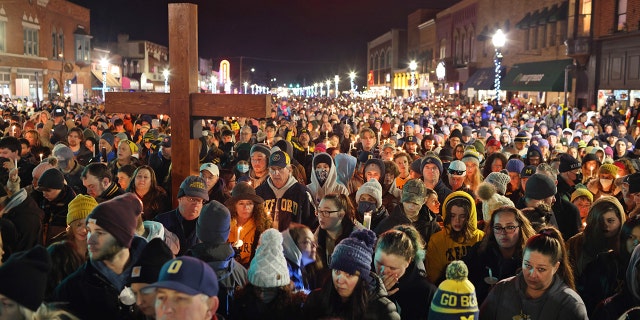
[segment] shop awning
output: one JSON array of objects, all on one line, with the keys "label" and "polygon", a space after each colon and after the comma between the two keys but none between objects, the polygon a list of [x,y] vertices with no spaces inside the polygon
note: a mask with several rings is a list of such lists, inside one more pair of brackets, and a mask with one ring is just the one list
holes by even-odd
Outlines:
[{"label": "shop awning", "polygon": [[550,13],[548,18],[548,22],[552,22],[566,20],[568,15],[568,1],[564,1],[560,6],[555,5],[551,8]]},{"label": "shop awning", "polygon": [[483,68],[477,70],[468,80],[463,86],[463,91],[469,88],[473,88],[476,90],[490,90],[494,89],[495,72],[493,68]]},{"label": "shop awning", "polygon": [[[110,87],[121,87],[120,81],[119,81],[111,74],[107,73],[106,76],[107,82],[107,86]],[[92,70],[92,73],[101,84],[103,80],[103,76],[101,72],[97,70]]]},{"label": "shop awning", "polygon": [[529,21],[531,20],[532,16],[530,12],[529,12],[517,23],[516,23],[515,27],[520,29],[525,30],[529,28]]},{"label": "shop awning", "polygon": [[[558,60],[539,62],[516,64],[510,69],[501,84],[501,89],[511,91],[557,92],[564,92],[564,71],[566,66],[573,64],[571,59],[565,60]],[[569,90],[571,90],[571,82],[569,82]]]}]

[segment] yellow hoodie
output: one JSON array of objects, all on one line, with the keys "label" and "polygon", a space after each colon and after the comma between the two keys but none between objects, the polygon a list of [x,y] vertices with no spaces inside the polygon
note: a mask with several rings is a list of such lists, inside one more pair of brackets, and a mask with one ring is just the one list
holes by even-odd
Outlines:
[{"label": "yellow hoodie", "polygon": [[451,238],[451,224],[445,225],[443,230],[432,235],[428,243],[425,262],[428,280],[437,285],[443,278],[446,267],[451,261],[460,260],[466,255],[472,246],[483,239],[485,233],[481,230],[477,229],[477,218],[476,205],[473,197],[463,191],[456,191],[447,196],[444,202],[442,215],[445,221],[448,213],[446,210],[447,204],[451,199],[462,197],[468,199],[471,204],[471,209],[467,223],[467,228],[471,236],[463,242]]}]

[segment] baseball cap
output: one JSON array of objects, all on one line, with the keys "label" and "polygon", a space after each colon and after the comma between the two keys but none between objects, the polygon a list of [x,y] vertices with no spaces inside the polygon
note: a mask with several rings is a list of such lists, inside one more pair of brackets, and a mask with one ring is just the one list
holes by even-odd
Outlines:
[{"label": "baseball cap", "polygon": [[525,167],[524,167],[521,172],[520,175],[521,178],[528,177],[529,177],[536,173],[536,166],[530,165]]},{"label": "baseball cap", "polygon": [[218,295],[218,280],[216,274],[210,266],[201,260],[190,256],[183,256],[168,261],[163,266],[158,277],[158,281],[149,285],[150,288],[163,288],[173,290],[190,295],[203,294],[210,297]]},{"label": "baseball cap", "polygon": [[290,160],[288,155],[285,153],[281,151],[275,151],[277,152],[273,152],[269,158],[269,167],[270,167],[274,166],[283,168],[290,164]]},{"label": "baseball cap", "polygon": [[213,175],[215,176],[219,176],[219,170],[218,166],[212,163],[204,163],[200,166],[199,171],[200,172],[201,172],[205,170],[209,172]]},{"label": "baseball cap", "polygon": [[465,163],[459,160],[454,160],[456,161],[451,162],[447,170],[451,175],[456,176],[462,176],[464,175],[466,171],[466,167]]},{"label": "baseball cap", "polygon": [[170,148],[171,146],[171,137],[169,136],[162,138],[161,146],[164,147]]}]

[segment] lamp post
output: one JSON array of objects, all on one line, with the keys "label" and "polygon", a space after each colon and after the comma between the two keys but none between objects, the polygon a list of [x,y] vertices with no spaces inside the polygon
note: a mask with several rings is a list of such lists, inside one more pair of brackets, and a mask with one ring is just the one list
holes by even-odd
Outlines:
[{"label": "lamp post", "polygon": [[355,81],[356,73],[354,72],[350,72],[349,76],[350,80],[351,91],[353,92],[355,89]]},{"label": "lamp post", "polygon": [[339,94],[338,81],[339,83],[339,76],[337,75],[334,76],[335,90],[335,97],[337,98]]},{"label": "lamp post", "polygon": [[103,57],[100,61],[100,63],[103,79],[102,96],[102,100],[105,101],[105,93],[107,89],[107,82],[106,78],[107,72],[108,63],[106,59],[104,58]]},{"label": "lamp post", "polygon": [[492,38],[492,42],[495,48],[495,56],[494,60],[495,70],[495,78],[494,83],[496,98],[496,102],[498,106],[500,103],[500,97],[501,75],[500,77],[502,65],[501,64],[503,56],[501,50],[504,45],[506,41],[506,37],[502,30],[498,29]]},{"label": "lamp post", "polygon": [[245,81],[243,84],[244,88],[244,94],[247,94],[248,82]]},{"label": "lamp post", "polygon": [[444,61],[440,61],[436,67],[436,76],[439,82],[441,83],[442,87],[442,94],[441,99],[444,100],[445,92],[445,87],[446,81],[445,83],[446,75],[446,67],[444,63]]},{"label": "lamp post", "polygon": [[167,93],[169,92],[168,87],[169,70],[168,69],[164,69],[162,73],[164,78],[164,92]]},{"label": "lamp post", "polygon": [[216,93],[217,79],[215,75],[211,75],[211,93]]},{"label": "lamp post", "polygon": [[411,95],[413,98],[415,86],[415,72],[417,68],[417,62],[414,60],[412,60],[409,64],[409,68],[411,73],[410,76],[410,85]]},{"label": "lamp post", "polygon": [[330,80],[326,80],[326,85],[327,89],[326,96],[328,99],[329,95],[331,82]]}]

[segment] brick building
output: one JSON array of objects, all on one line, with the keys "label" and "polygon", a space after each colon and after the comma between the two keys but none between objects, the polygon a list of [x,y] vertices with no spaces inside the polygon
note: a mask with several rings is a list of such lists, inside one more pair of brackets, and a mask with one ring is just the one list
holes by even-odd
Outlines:
[{"label": "brick building", "polygon": [[91,84],[91,52],[90,13],[88,9],[63,0],[37,0],[33,1],[5,1],[0,4],[0,94],[43,99],[49,99],[63,94],[69,90],[71,83],[82,84],[84,95],[88,94]]}]

